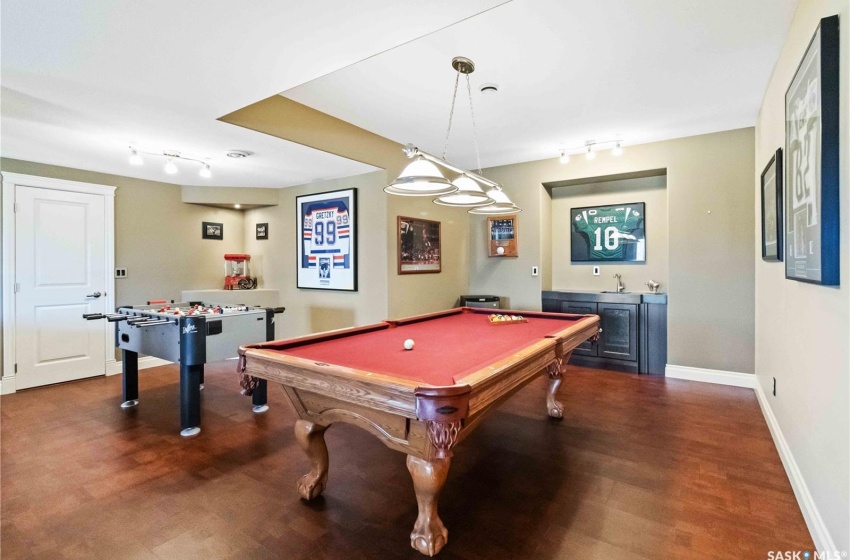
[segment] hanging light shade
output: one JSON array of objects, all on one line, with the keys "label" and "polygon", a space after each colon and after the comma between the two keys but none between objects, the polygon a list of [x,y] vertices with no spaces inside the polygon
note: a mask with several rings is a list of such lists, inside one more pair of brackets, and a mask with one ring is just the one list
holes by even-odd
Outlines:
[{"label": "hanging light shade", "polygon": [[481,215],[494,215],[511,214],[521,212],[521,209],[514,204],[502,190],[495,188],[487,191],[487,196],[491,198],[494,202],[489,205],[476,207],[469,210],[467,213]]},{"label": "hanging light shade", "polygon": [[417,157],[412,163],[408,164],[396,180],[386,187],[384,191],[390,194],[406,196],[440,196],[455,192],[459,189],[441,174],[437,166],[421,157]]},{"label": "hanging light shade", "polygon": [[452,182],[458,189],[456,192],[442,196],[432,201],[439,205],[459,207],[474,207],[491,204],[496,202],[484,193],[480,185],[474,180],[466,175],[461,175]]}]

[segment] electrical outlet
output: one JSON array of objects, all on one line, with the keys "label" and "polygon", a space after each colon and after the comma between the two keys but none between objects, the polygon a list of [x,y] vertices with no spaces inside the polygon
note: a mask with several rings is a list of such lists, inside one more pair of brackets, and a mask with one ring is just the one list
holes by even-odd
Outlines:
[{"label": "electrical outlet", "polygon": [[775,397],[777,393],[776,383],[776,379],[777,378],[773,377],[773,386],[772,393],[774,397]]},{"label": "electrical outlet", "polygon": [[598,266],[593,266],[593,275],[595,276],[599,276],[600,274],[600,267]]},{"label": "electrical outlet", "polygon": [[533,276],[538,276],[539,272],[539,268],[537,266],[533,266],[531,270],[532,277]]},{"label": "electrical outlet", "polygon": [[127,278],[127,269],[125,268],[116,268],[115,271],[115,278],[118,279],[122,279]]}]

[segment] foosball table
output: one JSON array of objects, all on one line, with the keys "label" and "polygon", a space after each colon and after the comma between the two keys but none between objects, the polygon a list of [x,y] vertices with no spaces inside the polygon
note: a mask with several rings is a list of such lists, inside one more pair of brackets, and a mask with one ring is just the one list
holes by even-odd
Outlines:
[{"label": "foosball table", "polygon": [[[241,306],[227,306],[196,303],[150,303],[145,305],[119,307],[114,314],[88,314],[83,316],[87,320],[105,319],[116,324],[116,346],[122,353],[123,399],[121,408],[130,408],[139,405],[138,362],[139,353],[178,363],[180,367],[180,407],[181,435],[187,437],[200,433],[201,412],[200,405],[200,392],[203,387],[205,363],[237,357],[239,346],[261,340],[271,341],[275,339],[274,314],[283,312],[284,308],[264,308]],[[257,414],[268,410],[265,381],[252,398],[253,410]]]}]

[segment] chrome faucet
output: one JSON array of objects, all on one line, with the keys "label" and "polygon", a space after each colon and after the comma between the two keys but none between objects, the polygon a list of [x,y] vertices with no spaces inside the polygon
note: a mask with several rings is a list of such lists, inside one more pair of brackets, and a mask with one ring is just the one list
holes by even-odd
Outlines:
[{"label": "chrome faucet", "polygon": [[617,279],[616,292],[620,293],[624,291],[625,287],[621,281],[621,275],[619,274],[614,274],[614,278],[616,278]]}]

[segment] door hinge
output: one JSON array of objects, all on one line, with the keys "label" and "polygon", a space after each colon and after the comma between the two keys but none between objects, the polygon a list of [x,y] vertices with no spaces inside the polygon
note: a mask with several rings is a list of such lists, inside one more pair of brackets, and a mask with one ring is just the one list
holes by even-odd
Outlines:
[{"label": "door hinge", "polygon": [[18,365],[16,362],[14,365],[14,373],[17,374],[18,369]]},{"label": "door hinge", "polygon": [[18,209],[18,203],[16,202],[14,203],[13,204],[13,213],[17,213]]},{"label": "door hinge", "polygon": [[14,283],[14,293],[18,293],[20,290],[20,283]]}]

